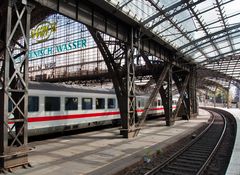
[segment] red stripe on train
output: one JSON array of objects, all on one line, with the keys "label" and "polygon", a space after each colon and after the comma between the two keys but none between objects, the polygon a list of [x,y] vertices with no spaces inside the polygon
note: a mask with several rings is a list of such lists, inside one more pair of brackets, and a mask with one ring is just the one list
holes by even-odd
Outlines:
[{"label": "red stripe on train", "polygon": [[[32,117],[28,118],[28,122],[38,122],[59,120],[73,119],[84,118],[96,117],[105,116],[114,115],[118,115],[120,114],[119,110],[118,112],[106,112],[96,113],[82,114],[66,115],[52,116],[36,117]],[[149,110],[163,110],[163,108],[152,108]],[[144,111],[142,108],[141,110],[137,110],[137,112],[142,112]]]},{"label": "red stripe on train", "polygon": [[100,112],[102,113],[97,113],[81,114],[67,115],[51,116],[38,117],[34,118],[32,117],[28,118],[28,122],[38,122],[59,120],[72,119],[84,118],[97,117],[103,116],[116,115],[120,114],[120,112]]},{"label": "red stripe on train", "polygon": [[[116,112],[103,112],[97,113],[81,114],[66,115],[50,116],[34,117],[30,117],[28,118],[28,122],[37,122],[52,121],[59,120],[74,119],[85,118],[96,117],[105,116],[114,115],[118,115],[121,113],[118,111]],[[158,110],[164,110],[164,108],[160,107],[162,108],[152,108],[149,110],[155,110],[153,111]],[[139,109],[138,111],[137,109],[137,112],[141,112],[145,111],[143,109]],[[13,124],[13,122],[9,122],[9,124]],[[175,108],[177,107],[172,107]]]}]

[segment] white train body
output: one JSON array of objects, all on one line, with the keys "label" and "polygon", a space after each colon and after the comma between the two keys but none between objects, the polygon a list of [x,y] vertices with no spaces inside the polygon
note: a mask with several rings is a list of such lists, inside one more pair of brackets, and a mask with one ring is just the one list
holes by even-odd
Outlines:
[{"label": "white train body", "polygon": [[[116,119],[120,119],[120,113],[118,107],[116,96],[113,91],[109,90],[104,90],[82,89],[69,87],[47,83],[30,83],[29,90],[28,123],[28,127],[29,135],[37,135],[76,129],[90,127],[98,125],[110,124]],[[157,97],[151,107],[151,109],[149,112],[150,115],[159,115],[164,113],[163,106],[162,106],[160,97]],[[142,112],[145,104],[148,98],[147,96],[137,96],[137,111],[139,116]]]}]

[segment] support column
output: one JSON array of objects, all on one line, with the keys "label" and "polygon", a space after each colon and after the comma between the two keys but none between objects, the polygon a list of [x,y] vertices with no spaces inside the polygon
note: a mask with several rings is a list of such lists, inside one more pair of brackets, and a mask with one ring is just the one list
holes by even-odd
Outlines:
[{"label": "support column", "polygon": [[216,86],[214,93],[214,100],[213,98],[214,102],[214,107],[216,107],[216,94],[218,87]]},{"label": "support column", "polygon": [[[174,120],[172,110],[172,67],[170,67],[168,72],[167,79],[167,85],[168,83],[166,90],[166,101],[165,99],[166,104],[166,108],[164,108],[165,112],[166,125],[169,126],[173,125],[175,121]],[[163,103],[163,100],[162,101]]]},{"label": "support column", "polygon": [[196,68],[195,66],[190,68],[190,77],[187,90],[188,98],[186,98],[187,102],[187,108],[189,109],[188,114],[190,118],[194,117],[195,116],[196,118],[197,114],[197,107],[196,86]]},{"label": "support column", "polygon": [[[29,42],[30,20],[31,7],[27,5],[27,0],[22,1],[18,0],[9,0],[8,5],[5,44],[4,69],[4,75],[2,84],[3,86],[0,92],[0,131],[1,135],[0,140],[0,167],[1,171],[9,170],[13,167],[24,165],[28,164],[28,150],[27,130],[28,100],[28,58]],[[17,36],[19,36],[19,32],[23,39],[20,42],[16,41]]]},{"label": "support column", "polygon": [[126,68],[127,66],[126,73],[126,92],[127,90],[126,98],[123,102],[126,106],[124,107],[128,110],[122,115],[126,115],[126,117],[122,124],[121,134],[126,138],[130,138],[135,136],[136,127],[135,126],[136,110],[136,103],[135,84],[135,72],[134,55],[134,51],[135,49],[133,45],[134,39],[134,32],[133,27],[130,34],[130,46],[128,47],[129,46],[126,47],[125,62]]},{"label": "support column", "polygon": [[[164,80],[167,82],[167,87],[165,90],[162,84],[161,85],[158,89],[160,94],[161,98],[165,113],[166,121],[166,125],[169,126],[173,125],[175,121],[174,120],[172,110],[172,66],[170,63],[166,63],[164,67],[164,68],[168,67],[168,72],[166,78],[164,74]],[[164,70],[160,71],[161,70],[155,70],[154,67],[146,55],[143,51],[141,51],[141,55],[146,63],[147,67],[151,70],[152,70],[152,74],[155,81],[157,84],[158,78],[158,76],[163,77],[163,75],[160,75],[161,72],[161,74],[165,71]]]},{"label": "support column", "polygon": [[194,66],[193,69],[193,74],[192,72],[193,78],[193,87],[192,91],[193,90],[192,97],[193,103],[192,101],[193,105],[193,113],[194,117],[198,115],[198,106],[197,91],[197,73],[196,66]]},{"label": "support column", "polygon": [[230,90],[231,82],[230,80],[227,90],[227,108],[230,108],[231,107],[230,94]]},{"label": "support column", "polygon": [[[112,79],[116,94],[120,111],[121,121],[122,127],[120,130],[120,134],[122,134],[124,138],[129,138],[135,136],[134,132],[139,129],[135,127],[136,107],[135,84],[134,85],[135,77],[135,69],[133,53],[134,54],[133,40],[134,32],[133,30],[130,32],[129,43],[123,43],[117,40],[115,41],[115,46],[110,48],[115,48],[113,51],[109,49],[108,42],[109,41],[105,41],[101,33],[89,27],[88,29],[95,41],[102,55]],[[120,62],[124,59],[125,63]],[[112,40],[110,44],[114,43]]]}]

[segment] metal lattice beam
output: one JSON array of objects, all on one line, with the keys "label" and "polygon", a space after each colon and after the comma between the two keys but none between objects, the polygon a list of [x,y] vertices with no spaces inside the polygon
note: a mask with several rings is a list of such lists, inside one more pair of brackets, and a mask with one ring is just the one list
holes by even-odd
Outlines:
[{"label": "metal lattice beam", "polygon": [[[201,16],[195,12],[195,10],[191,7],[189,7],[189,8],[191,12],[194,16],[197,21],[205,33],[206,36],[209,36],[209,31],[205,26],[206,23],[204,23],[203,18],[201,21]],[[215,49],[215,50],[219,55],[221,54],[218,48],[210,36],[209,38],[208,38],[210,42]]]},{"label": "metal lattice beam", "polygon": [[[179,46],[179,50],[185,49],[186,48],[192,45],[194,45],[194,43],[199,43],[202,42],[200,43],[202,44],[198,44],[195,46],[197,47],[195,48],[200,47],[208,42],[209,41],[205,41],[203,40],[206,40],[210,37],[211,38],[213,38],[213,40],[219,39],[223,37],[225,37],[225,35],[222,35],[223,33],[233,31],[232,33],[228,33],[231,35],[238,32],[234,31],[235,30],[239,28],[240,26],[240,24],[235,24],[237,25],[234,25],[226,29],[220,30],[214,33],[212,33],[207,36],[205,36],[201,38],[197,39],[192,42],[190,42],[180,47]],[[218,36],[219,34],[219,37],[216,37],[214,36]],[[193,49],[192,47],[191,50]],[[183,52],[186,53],[188,52]],[[204,41],[203,43],[202,41],[203,41]]]},{"label": "metal lattice beam", "polygon": [[[120,47],[114,47],[115,49],[111,52],[107,44],[108,42],[103,38],[99,32],[89,27],[88,29],[95,41],[102,55],[107,66],[113,82],[116,94],[118,101],[122,123],[121,133],[124,137],[129,138],[135,136],[135,131],[138,129],[135,127],[136,107],[135,82],[135,71],[134,58],[133,56],[135,48],[133,46],[133,42],[126,44],[128,43],[114,42]],[[119,59],[125,61],[125,66],[121,66],[121,63],[119,63]],[[130,41],[133,41],[134,31],[131,31],[131,37]],[[117,44],[121,43],[121,47]]]},{"label": "metal lattice beam", "polygon": [[[219,14],[224,26],[225,30],[229,27],[225,18],[225,16],[226,16],[224,11],[221,5],[222,4],[222,0],[220,4],[219,0],[216,0],[216,4],[218,8]],[[232,40],[230,36],[229,35],[228,31],[225,33],[227,33],[227,37],[229,44],[229,45],[231,48],[232,52],[234,52],[234,45]]]},{"label": "metal lattice beam", "polygon": [[[164,17],[165,18],[171,23],[173,27],[174,27],[180,32],[182,36],[186,38],[189,42],[190,43],[191,43],[196,46],[197,50],[206,58],[208,58],[208,57],[201,49],[197,47],[195,40],[193,40],[191,36],[184,30],[182,26],[177,24],[177,22],[176,22],[172,19],[173,18],[168,16],[170,15],[163,13],[163,12],[162,8],[161,8],[152,0],[147,0],[150,4],[156,8],[156,10],[159,10],[157,11],[162,12]],[[150,28],[147,29],[150,30],[151,30],[151,26]]]},{"label": "metal lattice beam", "polygon": [[[6,42],[4,62],[4,69],[3,86],[0,93],[0,106],[2,106],[0,109],[0,131],[1,135],[0,140],[0,167],[2,170],[17,166],[28,164],[28,158],[27,154],[29,150],[28,145],[27,137],[27,133],[28,97],[28,58],[29,42],[30,20],[30,15],[32,7],[26,1],[22,1],[9,0],[7,9],[6,36]],[[20,31],[23,38],[23,42],[17,44],[14,37]],[[16,13],[17,21],[12,20]]]},{"label": "metal lattice beam", "polygon": [[[183,0],[181,0],[181,1],[174,4],[169,7],[168,7],[164,9],[163,9],[159,12],[147,19],[143,22],[141,23],[143,24],[147,24],[149,22],[162,15],[168,14],[168,18],[164,18],[154,24],[150,27],[147,29],[151,30],[153,29],[170,18],[175,16],[182,12],[203,2],[207,0],[199,0],[195,2],[189,3],[185,5],[184,5],[185,1]],[[173,11],[171,10],[176,9],[180,7],[178,6],[183,6],[180,10],[174,10],[174,12],[173,13],[169,13],[169,11]]]},{"label": "metal lattice beam", "polygon": [[163,84],[165,78],[168,73],[170,66],[170,64],[167,64],[162,71],[162,72],[158,78],[157,83],[156,81],[156,85],[154,89],[149,98],[144,107],[144,110],[141,115],[137,124],[138,127],[141,127],[143,124],[145,120],[149,110],[150,110],[150,106],[155,98],[157,94],[158,93],[160,88]]}]

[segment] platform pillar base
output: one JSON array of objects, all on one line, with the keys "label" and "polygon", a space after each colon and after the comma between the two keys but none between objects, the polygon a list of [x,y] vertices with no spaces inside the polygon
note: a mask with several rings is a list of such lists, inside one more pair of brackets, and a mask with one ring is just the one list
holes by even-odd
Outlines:
[{"label": "platform pillar base", "polygon": [[166,126],[170,126],[174,125],[175,121],[173,121],[167,120],[166,122]]},{"label": "platform pillar base", "polygon": [[191,118],[197,118],[198,113],[192,113]]},{"label": "platform pillar base", "polygon": [[141,128],[135,128],[130,130],[128,129],[120,129],[120,135],[124,136],[122,137],[125,138],[134,138],[136,135],[137,137],[137,135],[139,132]]},{"label": "platform pillar base", "polygon": [[5,157],[0,157],[0,170],[3,171],[10,171],[11,169],[11,168],[27,165],[29,164],[28,159],[28,154],[20,154],[18,155],[14,155],[8,156],[8,155]]}]

